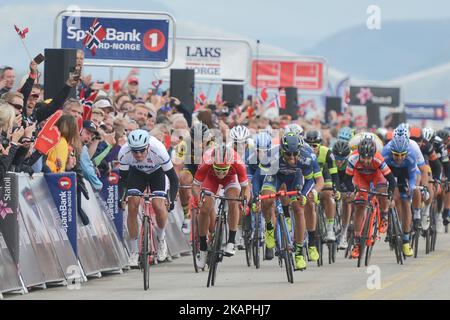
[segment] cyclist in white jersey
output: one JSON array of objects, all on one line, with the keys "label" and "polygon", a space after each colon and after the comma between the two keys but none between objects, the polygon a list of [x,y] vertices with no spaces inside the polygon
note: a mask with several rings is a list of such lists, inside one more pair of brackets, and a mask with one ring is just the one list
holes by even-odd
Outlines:
[{"label": "cyclist in white jersey", "polygon": [[[143,193],[148,186],[151,192],[161,191],[166,192],[166,175],[170,183],[169,197],[170,201],[170,210],[174,209],[173,208],[178,189],[178,178],[173,167],[170,157],[164,145],[154,137],[150,136],[146,130],[138,129],[131,132],[128,137],[128,143],[121,147],[118,157],[120,165],[119,170],[120,175],[119,186],[119,192],[123,200],[124,198],[126,189],[138,189]],[[157,252],[159,261],[164,261],[167,257],[167,245],[165,239],[165,227],[168,215],[165,198],[159,198],[155,197],[152,201],[152,206],[156,216],[158,245]],[[128,212],[127,223],[131,244],[130,266],[136,267],[138,263],[138,230],[137,215],[140,201],[140,197],[130,197],[128,201]]]}]

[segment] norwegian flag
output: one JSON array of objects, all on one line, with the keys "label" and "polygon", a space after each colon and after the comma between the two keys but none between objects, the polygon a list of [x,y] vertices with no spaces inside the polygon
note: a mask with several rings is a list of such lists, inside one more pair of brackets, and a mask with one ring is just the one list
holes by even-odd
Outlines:
[{"label": "norwegian flag", "polygon": [[200,91],[198,95],[197,94],[197,99],[198,103],[199,103],[203,105],[205,104],[207,98],[203,91]]},{"label": "norwegian flag", "polygon": [[259,100],[260,104],[264,105],[267,101],[268,97],[267,88],[263,88],[260,94]]},{"label": "norwegian flag", "polygon": [[[121,80],[114,80],[113,83],[113,90],[115,93],[119,93],[120,91]],[[110,83],[107,83],[103,85],[103,90],[108,91],[109,91],[110,87]]]},{"label": "norwegian flag", "polygon": [[92,109],[94,102],[95,99],[98,93],[98,91],[96,91],[92,93],[87,97],[84,96],[85,92],[81,90],[80,97],[80,102],[83,107],[83,115],[82,119],[85,120],[90,120],[91,118],[92,113]]},{"label": "norwegian flag", "polygon": [[83,45],[90,50],[91,50],[92,55],[95,56],[97,48],[104,39],[106,36],[106,31],[100,23],[96,17],[88,31],[85,32],[85,36],[83,40]]},{"label": "norwegian flag", "polygon": [[21,39],[25,39],[27,33],[29,32],[29,28],[28,27],[24,28],[26,29],[20,30],[15,24],[14,27],[16,31],[21,38]]}]

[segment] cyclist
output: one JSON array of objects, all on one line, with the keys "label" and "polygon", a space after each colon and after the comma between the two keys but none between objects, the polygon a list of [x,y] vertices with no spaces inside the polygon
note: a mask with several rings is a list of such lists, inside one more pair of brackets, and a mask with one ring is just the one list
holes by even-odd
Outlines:
[{"label": "cyclist", "polygon": [[343,127],[338,131],[337,138],[338,140],[342,140],[347,142],[351,141],[350,140],[354,135],[354,130],[349,127]]},{"label": "cyclist", "polygon": [[182,229],[184,233],[189,233],[190,228],[189,227],[190,220],[189,205],[191,194],[191,189],[194,176],[202,159],[202,156],[204,152],[211,143],[212,139],[209,129],[204,123],[201,122],[193,125],[190,131],[190,141],[181,141],[177,146],[175,150],[174,164],[177,171],[179,173],[180,187],[179,193],[184,215],[184,219]]},{"label": "cyclist", "polygon": [[348,143],[352,151],[356,150],[361,141],[366,138],[370,138],[371,139],[375,142],[376,146],[376,151],[381,153],[383,149],[383,143],[377,134],[369,132],[362,132],[353,136]]},{"label": "cyclist", "polygon": [[[334,186],[335,189],[339,184],[339,178],[335,161],[334,156],[329,148],[322,145],[322,138],[319,130],[313,130],[307,132],[305,140],[312,148],[317,158],[318,165],[321,170],[324,181],[324,187],[330,188]],[[326,226],[327,234],[327,241],[336,241],[334,229],[334,220],[336,212],[336,204],[332,197],[335,197],[338,201],[340,198],[340,193],[337,189],[333,194],[333,190],[322,190],[320,193],[320,200],[323,205],[324,210],[327,220]],[[307,219],[313,217],[314,222],[316,217],[315,207],[312,202],[308,202],[305,209],[308,214],[306,216]]]},{"label": "cyclist", "polygon": [[[166,186],[166,176],[168,177],[170,185],[169,191],[170,210],[173,210],[175,200],[178,190],[178,179],[169,155],[164,145],[145,130],[137,129],[129,133],[127,143],[122,146],[119,152],[118,158],[120,163],[119,170],[120,175],[119,184],[120,193],[123,200],[126,194],[125,189],[138,189],[143,193],[148,186],[152,192],[160,191],[165,192],[169,186]],[[166,199],[155,197],[152,201],[152,206],[156,215],[158,247],[157,250],[157,260],[162,261],[167,260],[167,245],[165,239],[165,228],[167,221],[168,213],[166,205]],[[138,264],[138,226],[137,217],[140,201],[140,197],[129,197],[127,223],[131,244],[130,266],[136,267]]]},{"label": "cyclist", "polygon": [[341,216],[342,224],[342,228],[341,237],[338,244],[339,249],[345,249],[348,247],[347,238],[346,236],[348,227],[350,223],[351,215],[351,211],[352,207],[349,201],[349,196],[345,195],[348,191],[344,182],[345,178],[345,173],[349,156],[351,151],[348,143],[342,140],[338,140],[334,145],[332,151],[335,158],[339,177],[339,183],[337,186],[337,190],[343,194],[342,205],[342,212]]},{"label": "cyclist", "polygon": [[400,220],[402,221],[403,239],[403,252],[405,256],[412,256],[413,254],[409,241],[411,226],[411,198],[414,216],[414,225],[416,229],[421,225],[420,214],[420,210],[421,196],[418,188],[420,181],[420,172],[418,169],[415,153],[410,145],[410,141],[404,136],[394,134],[394,139],[384,147],[382,154],[397,180],[398,192],[395,193],[395,200],[399,214]]},{"label": "cyclist", "polygon": [[[369,190],[371,183],[380,192],[387,192],[386,181],[389,185],[388,191],[391,195],[395,187],[395,179],[391,171],[387,165],[382,155],[376,151],[376,145],[373,139],[366,138],[359,144],[358,149],[349,156],[345,180],[347,190],[353,192],[355,188]],[[355,245],[352,250],[351,256],[358,259],[360,252],[360,243],[365,211],[368,200],[368,193],[358,192],[355,197],[354,234]],[[380,209],[384,215],[388,212],[389,203],[386,198],[380,197],[378,200],[380,204]]]},{"label": "cyclist", "polygon": [[300,137],[303,138],[304,134],[304,130],[303,130],[302,126],[299,125],[295,123],[287,125],[284,129],[284,132],[282,133],[286,134],[291,132]]},{"label": "cyclist", "polygon": [[[275,173],[265,177],[262,191],[262,195],[275,193],[284,183],[287,191],[301,190],[301,196],[291,199],[296,223],[294,228],[295,262],[296,269],[302,270],[306,269],[306,263],[303,256],[303,246],[305,231],[304,206],[308,197],[309,199],[318,198],[318,191],[323,187],[323,179],[314,154],[310,147],[305,144],[303,140],[293,133],[283,135],[279,149],[276,154],[276,163],[278,163],[278,168]],[[267,199],[262,201],[262,209],[266,222],[266,250],[267,248],[266,256],[273,258],[273,249],[275,246],[273,213],[274,207],[274,199]],[[317,250],[314,245],[314,237],[309,243],[309,251],[316,253],[318,258]],[[314,176],[317,176],[315,186]]]},{"label": "cyclist", "polygon": [[[238,198],[241,192],[247,201],[250,199],[250,191],[245,166],[235,151],[224,144],[220,144],[205,153],[202,163],[195,174],[192,190],[194,201],[198,203],[198,199],[201,189],[217,194],[220,186],[223,186],[226,197],[234,198]],[[198,228],[200,243],[200,254],[196,264],[200,268],[204,268],[207,258],[207,235],[208,229],[211,224],[209,219],[214,219],[213,211],[214,207],[214,199],[210,197],[206,197],[199,211],[198,220]],[[233,256],[235,253],[235,239],[237,227],[239,219],[239,204],[235,201],[228,201],[228,218],[229,230],[228,241],[224,250],[225,256]]]}]

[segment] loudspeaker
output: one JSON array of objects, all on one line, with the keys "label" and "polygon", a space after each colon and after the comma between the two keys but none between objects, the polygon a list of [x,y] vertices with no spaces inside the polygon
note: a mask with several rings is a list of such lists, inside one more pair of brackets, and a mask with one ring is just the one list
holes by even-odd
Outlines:
[{"label": "loudspeaker", "polygon": [[[291,116],[292,120],[294,120],[298,119],[298,101],[297,88],[293,87],[288,87],[283,90],[285,90],[286,100],[286,107],[285,109],[281,108],[279,110],[279,115],[281,115],[286,114]],[[282,100],[282,96],[281,99],[279,100]]]},{"label": "loudspeaker", "polygon": [[331,121],[331,119],[329,115],[331,111],[335,111],[338,115],[339,114],[343,111],[341,111],[342,99],[339,97],[326,97],[326,106],[325,117],[326,123],[330,123]]},{"label": "loudspeaker", "polygon": [[222,100],[227,102],[227,106],[232,109],[236,106],[241,104],[243,100],[243,85],[225,84],[223,84],[222,91]]},{"label": "loudspeaker", "polygon": [[193,112],[194,108],[194,99],[195,77],[195,71],[188,69],[170,69],[170,95],[179,99],[184,107],[191,113]]},{"label": "loudspeaker", "polygon": [[[76,49],[45,49],[44,56],[45,56],[44,71],[44,99],[54,98],[61,90],[64,87],[70,72],[73,72],[76,65]],[[69,98],[76,98],[76,88],[72,88],[69,95]]]}]

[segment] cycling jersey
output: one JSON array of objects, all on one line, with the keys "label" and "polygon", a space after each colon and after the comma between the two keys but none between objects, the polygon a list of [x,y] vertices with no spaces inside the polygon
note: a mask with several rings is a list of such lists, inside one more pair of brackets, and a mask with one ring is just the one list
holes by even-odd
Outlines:
[{"label": "cycling jersey", "polygon": [[407,153],[407,155],[402,163],[398,163],[394,161],[392,153],[388,144],[384,148],[382,154],[385,158],[387,165],[392,169],[394,176],[399,177],[400,172],[404,172],[406,171],[397,169],[406,169],[408,174],[408,181],[410,188],[414,187],[416,184],[416,178],[420,173],[417,165],[416,158],[413,148],[409,147]]},{"label": "cycling jersey", "polygon": [[[446,146],[445,145],[440,137],[436,136],[433,141],[433,146],[436,153],[444,169],[445,176],[447,177],[447,180],[450,180],[450,163]],[[440,177],[436,177],[433,173],[433,175],[436,179],[440,179]]]},{"label": "cycling jersey", "polygon": [[339,183],[339,179],[337,173],[337,169],[334,156],[329,148],[321,145],[319,148],[319,152],[317,156],[317,161],[323,175],[325,183],[325,186],[332,186],[331,180],[336,187]]},{"label": "cycling jersey", "polygon": [[349,156],[346,170],[346,174],[353,176],[356,170],[360,174],[369,176],[374,174],[379,170],[385,176],[391,172],[384,159],[382,155],[377,151],[373,157],[371,165],[367,167],[362,164],[359,160],[359,152],[356,150]]},{"label": "cycling jersey", "polygon": [[351,138],[348,144],[352,151],[356,150],[361,141],[367,136],[370,136],[375,143],[377,152],[381,152],[383,148],[383,143],[379,137],[376,134],[367,132],[361,132],[363,133],[359,133]]},{"label": "cycling jersey", "polygon": [[147,174],[154,172],[160,168],[164,171],[168,171],[173,168],[173,164],[165,146],[158,140],[155,137],[151,136],[149,138],[148,153],[146,158],[144,161],[138,162],[134,157],[128,144],[123,145],[120,150],[118,157],[120,165],[119,169],[124,171],[128,171],[130,166],[135,168],[140,171]]}]

